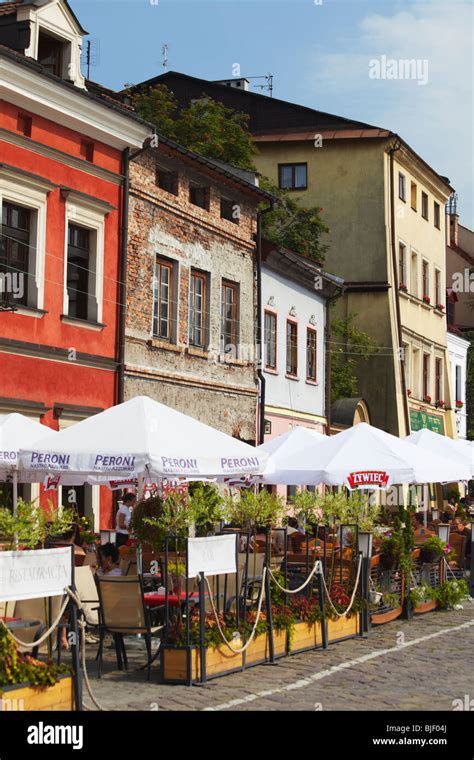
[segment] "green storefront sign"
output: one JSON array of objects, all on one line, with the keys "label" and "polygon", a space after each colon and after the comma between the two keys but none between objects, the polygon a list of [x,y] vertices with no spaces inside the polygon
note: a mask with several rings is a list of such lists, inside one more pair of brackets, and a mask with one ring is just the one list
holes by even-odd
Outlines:
[{"label": "green storefront sign", "polygon": [[414,432],[421,429],[426,428],[434,432],[444,435],[444,422],[442,416],[427,413],[427,412],[410,409],[410,417],[411,431]]}]

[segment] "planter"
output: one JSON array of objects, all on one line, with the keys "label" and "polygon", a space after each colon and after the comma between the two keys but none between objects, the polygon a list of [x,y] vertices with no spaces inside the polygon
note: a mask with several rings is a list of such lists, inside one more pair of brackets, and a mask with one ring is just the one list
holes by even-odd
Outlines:
[{"label": "planter", "polygon": [[336,620],[327,619],[327,634],[329,643],[348,638],[354,637],[358,635],[360,628],[360,618],[359,614],[355,614],[350,617],[345,616]]},{"label": "planter", "polygon": [[[253,639],[250,645],[244,654],[244,663],[245,667],[265,662],[270,659],[268,633]],[[281,657],[286,655],[286,631],[273,630],[274,654],[275,657]]]},{"label": "planter", "polygon": [[435,610],[437,606],[436,600],[428,600],[418,606],[413,608],[413,614],[423,614]]},{"label": "planter", "polygon": [[294,626],[288,652],[294,653],[322,646],[322,625],[320,621],[315,623],[297,622]]},{"label": "planter", "polygon": [[[188,657],[191,657],[191,679],[192,683],[200,682],[201,675],[200,652],[199,647],[172,647],[164,645],[161,651],[163,680],[167,683],[188,683],[187,668]],[[242,669],[243,663],[242,654],[234,654],[226,647],[206,648],[206,677],[218,676],[224,673]]]},{"label": "planter", "polygon": [[397,567],[398,563],[398,559],[394,557],[390,554],[379,554],[379,565],[383,570],[387,570],[392,571]]},{"label": "planter", "polygon": [[72,675],[60,676],[58,683],[52,686],[40,687],[22,684],[0,687],[1,711],[72,711],[74,707]]},{"label": "planter", "polygon": [[420,562],[427,564],[431,564],[437,562],[441,559],[437,553],[421,547],[420,552]]}]

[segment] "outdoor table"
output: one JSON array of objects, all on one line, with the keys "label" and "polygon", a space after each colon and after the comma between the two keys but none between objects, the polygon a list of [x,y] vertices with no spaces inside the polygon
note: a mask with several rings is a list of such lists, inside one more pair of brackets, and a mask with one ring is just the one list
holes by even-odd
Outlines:
[{"label": "outdoor table", "polygon": [[9,630],[16,630],[33,627],[41,625],[41,621],[36,619],[7,618],[2,617],[1,619]]},{"label": "outdoor table", "polygon": [[[166,601],[166,595],[163,593],[154,592],[144,593],[145,604],[150,607],[156,607],[164,605]],[[186,593],[181,591],[180,595],[170,593],[168,596],[168,604],[172,607],[176,607],[186,602]],[[199,599],[199,592],[194,592],[189,595],[189,600],[197,603]]]}]

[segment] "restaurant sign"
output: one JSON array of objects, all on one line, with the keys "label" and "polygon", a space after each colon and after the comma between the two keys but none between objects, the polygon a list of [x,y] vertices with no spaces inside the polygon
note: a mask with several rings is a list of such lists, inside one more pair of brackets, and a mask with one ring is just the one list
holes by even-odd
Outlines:
[{"label": "restaurant sign", "polygon": [[0,552],[0,601],[20,600],[56,596],[62,596],[66,587],[71,585],[72,579],[72,563],[71,546],[58,548],[28,551],[8,551]]},{"label": "restaurant sign", "polygon": [[443,416],[428,413],[428,412],[410,409],[410,421],[411,431],[414,432],[426,428],[434,432],[444,435],[444,421]]},{"label": "restaurant sign", "polygon": [[201,571],[210,576],[237,572],[236,557],[236,534],[231,534],[207,537],[193,538],[188,539],[188,578],[195,578]]}]

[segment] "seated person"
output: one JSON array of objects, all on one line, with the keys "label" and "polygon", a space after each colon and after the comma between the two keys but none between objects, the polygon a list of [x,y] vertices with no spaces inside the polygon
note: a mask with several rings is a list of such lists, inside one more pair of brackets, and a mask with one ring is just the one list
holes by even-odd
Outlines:
[{"label": "seated person", "polygon": [[471,527],[463,522],[460,518],[456,518],[453,520],[452,531],[458,534],[467,538],[466,545],[466,557],[470,558],[471,554],[472,542]]},{"label": "seated person", "polygon": [[99,547],[98,553],[100,566],[97,570],[97,574],[100,576],[121,576],[119,551],[115,545],[109,542]]},{"label": "seated person", "polygon": [[413,515],[412,521],[415,537],[429,536],[434,535],[434,532],[425,527],[424,521],[425,517],[424,513],[418,512]]}]

